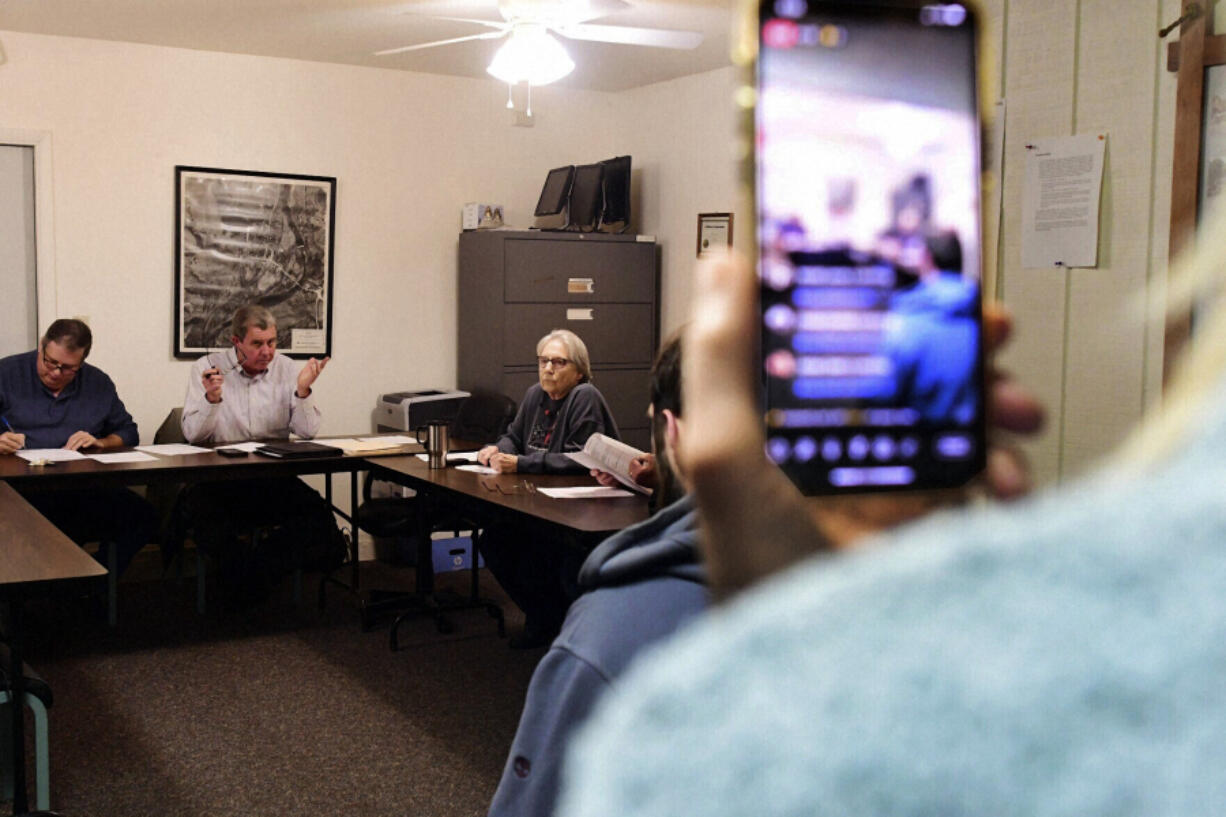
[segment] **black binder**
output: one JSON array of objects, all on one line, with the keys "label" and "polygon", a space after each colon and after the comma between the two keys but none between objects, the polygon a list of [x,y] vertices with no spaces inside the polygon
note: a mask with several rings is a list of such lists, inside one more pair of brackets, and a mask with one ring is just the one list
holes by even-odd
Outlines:
[{"label": "black binder", "polygon": [[296,441],[292,442],[283,442],[267,443],[255,450],[255,453],[269,457],[288,459],[314,458],[343,456],[343,450],[336,447],[308,441]]}]

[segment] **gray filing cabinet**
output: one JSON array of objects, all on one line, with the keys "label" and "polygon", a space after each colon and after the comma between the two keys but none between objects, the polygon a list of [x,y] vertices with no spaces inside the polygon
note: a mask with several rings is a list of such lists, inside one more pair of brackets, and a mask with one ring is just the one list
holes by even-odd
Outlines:
[{"label": "gray filing cabinet", "polygon": [[651,437],[645,414],[649,398],[649,370],[659,342],[659,270],[657,244],[634,236],[530,231],[468,231],[459,235],[458,388],[470,391],[476,388],[495,389],[519,401],[528,387],[537,381],[535,342],[553,328],[570,328],[587,344],[593,368],[593,382],[603,394],[627,443],[648,451]]}]

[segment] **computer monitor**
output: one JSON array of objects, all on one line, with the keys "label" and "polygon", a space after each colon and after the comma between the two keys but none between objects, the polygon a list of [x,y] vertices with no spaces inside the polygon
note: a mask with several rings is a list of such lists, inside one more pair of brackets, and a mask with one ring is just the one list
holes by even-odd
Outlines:
[{"label": "computer monitor", "polygon": [[599,229],[603,232],[621,233],[629,229],[631,212],[630,190],[631,178],[631,157],[627,155],[601,161],[602,174],[603,206]]},{"label": "computer monitor", "polygon": [[534,216],[539,217],[559,215],[566,208],[570,194],[575,167],[571,165],[550,170],[535,208]]},{"label": "computer monitor", "polygon": [[586,232],[594,231],[599,223],[602,211],[602,165],[596,164],[576,166],[570,198],[569,229]]}]

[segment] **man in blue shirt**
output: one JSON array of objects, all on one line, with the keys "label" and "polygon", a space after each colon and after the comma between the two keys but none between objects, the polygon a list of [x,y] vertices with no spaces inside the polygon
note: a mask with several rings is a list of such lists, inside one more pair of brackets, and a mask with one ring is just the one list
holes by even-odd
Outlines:
[{"label": "man in blue shirt", "polygon": [[[84,362],[92,346],[92,332],[83,321],[61,318],[50,325],[36,350],[0,359],[0,455],[12,455],[21,449],[56,448],[90,451],[136,445],[139,441],[136,423],[123,405],[110,378],[99,369]],[[77,543],[97,541],[116,549],[115,572],[122,573],[136,553],[151,540],[156,529],[156,512],[143,498],[124,488],[42,491],[34,486],[22,489],[23,496],[46,517]],[[104,565],[108,564],[104,547],[96,556]]]}]

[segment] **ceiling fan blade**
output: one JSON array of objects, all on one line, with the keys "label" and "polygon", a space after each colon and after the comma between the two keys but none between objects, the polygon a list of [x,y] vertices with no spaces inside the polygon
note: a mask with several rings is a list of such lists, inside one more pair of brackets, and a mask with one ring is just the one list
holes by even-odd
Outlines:
[{"label": "ceiling fan blade", "polygon": [[436,41],[420,44],[405,46],[373,52],[377,56],[383,56],[430,48],[456,43],[475,40],[493,39],[505,36],[506,32],[502,30]]},{"label": "ceiling fan blade", "polygon": [[510,24],[505,21],[496,21],[471,18],[436,15],[427,15],[428,19],[432,19],[476,24],[505,31],[509,29]]},{"label": "ceiling fan blade", "polygon": [[625,0],[498,0],[499,13],[507,20],[534,21],[553,26],[574,25],[609,15],[633,7]]},{"label": "ceiling fan blade", "polygon": [[567,38],[580,40],[679,49],[694,49],[703,42],[703,35],[698,32],[678,30],[584,24],[558,26],[554,30]]}]

